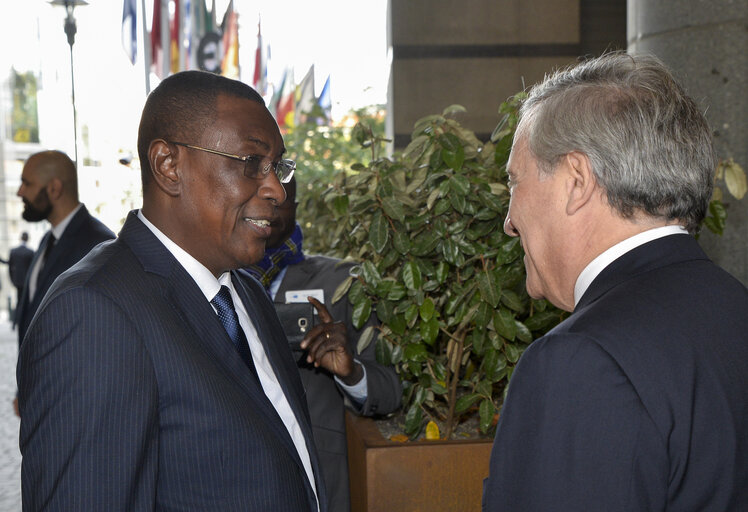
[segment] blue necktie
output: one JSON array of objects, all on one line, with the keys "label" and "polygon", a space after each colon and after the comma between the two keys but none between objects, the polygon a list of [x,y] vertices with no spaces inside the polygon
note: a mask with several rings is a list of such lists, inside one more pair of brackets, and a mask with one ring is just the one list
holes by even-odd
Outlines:
[{"label": "blue necktie", "polygon": [[229,288],[225,284],[210,302],[216,308],[218,317],[221,322],[239,354],[255,378],[257,378],[257,374],[247,339],[239,323],[238,317],[234,307]]}]

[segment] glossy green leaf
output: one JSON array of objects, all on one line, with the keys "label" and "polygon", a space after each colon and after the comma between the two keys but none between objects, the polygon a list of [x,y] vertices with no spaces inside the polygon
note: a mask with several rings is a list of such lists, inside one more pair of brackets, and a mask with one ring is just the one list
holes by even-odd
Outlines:
[{"label": "glossy green leaf", "polygon": [[434,316],[435,308],[434,303],[431,298],[427,297],[424,301],[419,310],[421,319],[425,321],[430,320]]},{"label": "glossy green leaf", "polygon": [[405,287],[400,283],[395,283],[392,287],[388,294],[387,299],[393,301],[397,301],[403,298],[407,295],[407,291]]},{"label": "glossy green leaf", "polygon": [[354,306],[351,317],[352,322],[355,328],[359,329],[362,328],[369,318],[371,314],[371,302],[368,298],[355,305]]},{"label": "glossy green leaf", "polygon": [[362,283],[355,278],[349,289],[348,298],[351,304],[355,304],[364,300],[366,296],[364,290]]},{"label": "glossy green leaf", "polygon": [[408,253],[412,246],[410,238],[406,233],[402,231],[394,232],[393,239],[393,246],[397,252],[403,255]]},{"label": "glossy green leaf", "polygon": [[417,343],[411,343],[406,346],[403,351],[403,356],[406,360],[422,362],[428,359],[428,352],[426,348],[423,344]]},{"label": "glossy green leaf", "polygon": [[370,344],[373,339],[376,332],[375,327],[369,326],[365,329],[364,329],[359,338],[356,346],[357,354],[361,354]]},{"label": "glossy green leaf", "polygon": [[517,363],[520,357],[522,352],[518,346],[514,344],[505,344],[504,350],[507,360],[512,363]]},{"label": "glossy green leaf", "polygon": [[442,247],[442,253],[445,260],[449,263],[454,265],[458,265],[460,252],[458,247],[453,240],[448,239],[443,242]]},{"label": "glossy green leaf", "polygon": [[420,321],[420,332],[423,339],[426,344],[432,345],[438,336],[439,328],[438,320],[433,316],[429,321]]},{"label": "glossy green leaf", "polygon": [[420,288],[422,284],[422,279],[421,272],[417,264],[411,260],[406,262],[403,266],[403,282],[405,283],[406,287],[412,290],[416,290]]},{"label": "glossy green leaf", "polygon": [[530,331],[521,321],[515,320],[516,330],[516,338],[525,343],[530,343],[533,339],[532,333]]},{"label": "glossy green leaf", "polygon": [[505,305],[512,310],[518,312],[524,312],[525,306],[518,294],[511,290],[505,289],[501,293],[501,303]]},{"label": "glossy green leaf", "polygon": [[405,218],[405,211],[402,203],[393,197],[386,197],[382,199],[382,205],[385,212],[389,217],[396,219],[401,222],[403,222]]},{"label": "glossy green leaf", "polygon": [[406,414],[405,421],[405,428],[406,434],[412,437],[418,434],[422,427],[422,411],[420,406],[413,404],[408,410]]},{"label": "glossy green leaf", "polygon": [[461,213],[465,213],[466,207],[467,202],[465,196],[461,194],[453,192],[448,197],[449,202],[453,208],[457,211]]},{"label": "glossy green leaf", "polygon": [[533,331],[544,329],[558,322],[559,318],[559,313],[556,311],[541,311],[526,319],[523,322],[527,328]]},{"label": "glossy green leaf", "polygon": [[481,401],[479,408],[480,428],[481,432],[486,433],[492,424],[494,415],[496,411],[492,400],[488,399],[485,399]]},{"label": "glossy green leaf", "polygon": [[449,266],[446,262],[440,261],[436,267],[435,276],[437,280],[440,284],[443,284],[447,278],[449,270]]},{"label": "glossy green leaf", "polygon": [[478,285],[481,296],[482,299],[489,304],[492,308],[496,308],[498,306],[501,296],[501,289],[493,273],[489,272],[481,272],[477,277]]},{"label": "glossy green leaf", "polygon": [[415,321],[419,314],[419,307],[415,304],[411,304],[405,313],[405,321],[407,322],[408,326],[412,327]]},{"label": "glossy green leaf", "polygon": [[464,395],[457,399],[455,403],[455,414],[461,414],[467,410],[481,399],[481,395],[474,393],[469,393],[471,394]]},{"label": "glossy green leaf", "polygon": [[499,310],[495,311],[493,319],[493,325],[497,332],[503,337],[511,341],[515,339],[516,333],[516,325],[514,315],[508,310],[504,308],[500,308]]},{"label": "glossy green leaf", "polygon": [[375,289],[381,279],[381,276],[376,267],[371,261],[368,260],[363,262],[361,266],[361,275],[364,280],[366,284]]},{"label": "glossy green leaf", "polygon": [[406,332],[407,326],[404,317],[400,314],[395,314],[391,319],[388,325],[391,329],[394,334],[401,336]]},{"label": "glossy green leaf", "polygon": [[377,317],[381,323],[388,324],[391,322],[394,315],[394,306],[392,302],[386,300],[382,300],[376,304],[376,311]]},{"label": "glossy green leaf", "polygon": [[335,291],[331,300],[332,305],[336,303],[347,294],[351,286],[354,281],[354,277],[349,276],[341,282],[337,287]]},{"label": "glossy green leaf", "polygon": [[377,213],[372,219],[369,231],[369,241],[376,252],[381,253],[385,248],[389,239],[389,226],[387,220],[381,214]]}]

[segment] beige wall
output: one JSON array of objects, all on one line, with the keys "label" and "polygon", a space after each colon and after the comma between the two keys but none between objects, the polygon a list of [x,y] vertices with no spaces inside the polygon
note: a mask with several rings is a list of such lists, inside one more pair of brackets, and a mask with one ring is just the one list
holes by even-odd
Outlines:
[{"label": "beige wall", "polygon": [[497,111],[500,103],[513,94],[541,79],[545,73],[575,61],[580,51],[580,0],[390,0],[390,42],[393,57],[390,80],[389,135],[395,137],[397,148],[407,144],[414,123],[423,116],[441,112],[447,106],[458,103],[468,110],[459,118],[464,125],[486,138],[500,120]]}]

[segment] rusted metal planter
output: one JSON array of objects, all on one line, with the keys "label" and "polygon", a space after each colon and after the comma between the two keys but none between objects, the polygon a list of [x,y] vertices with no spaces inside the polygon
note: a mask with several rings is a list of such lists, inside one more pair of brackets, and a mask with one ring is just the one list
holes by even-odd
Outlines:
[{"label": "rusted metal planter", "polygon": [[492,443],[491,439],[443,441],[422,441],[407,443],[395,443],[383,437],[373,420],[346,413],[346,422],[352,512],[400,512],[477,511],[481,510],[482,482],[488,475],[489,460]]}]

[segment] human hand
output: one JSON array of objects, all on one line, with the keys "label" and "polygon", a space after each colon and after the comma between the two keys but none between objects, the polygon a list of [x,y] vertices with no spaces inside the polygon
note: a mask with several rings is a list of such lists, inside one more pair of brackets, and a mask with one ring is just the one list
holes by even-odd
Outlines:
[{"label": "human hand", "polygon": [[320,323],[312,328],[301,342],[301,348],[307,351],[306,362],[313,363],[315,367],[322,367],[334,374],[347,385],[353,385],[359,382],[363,376],[363,370],[360,364],[356,363],[348,346],[346,327],[342,322],[335,322],[325,306],[312,296],[307,299],[317,310]]}]

